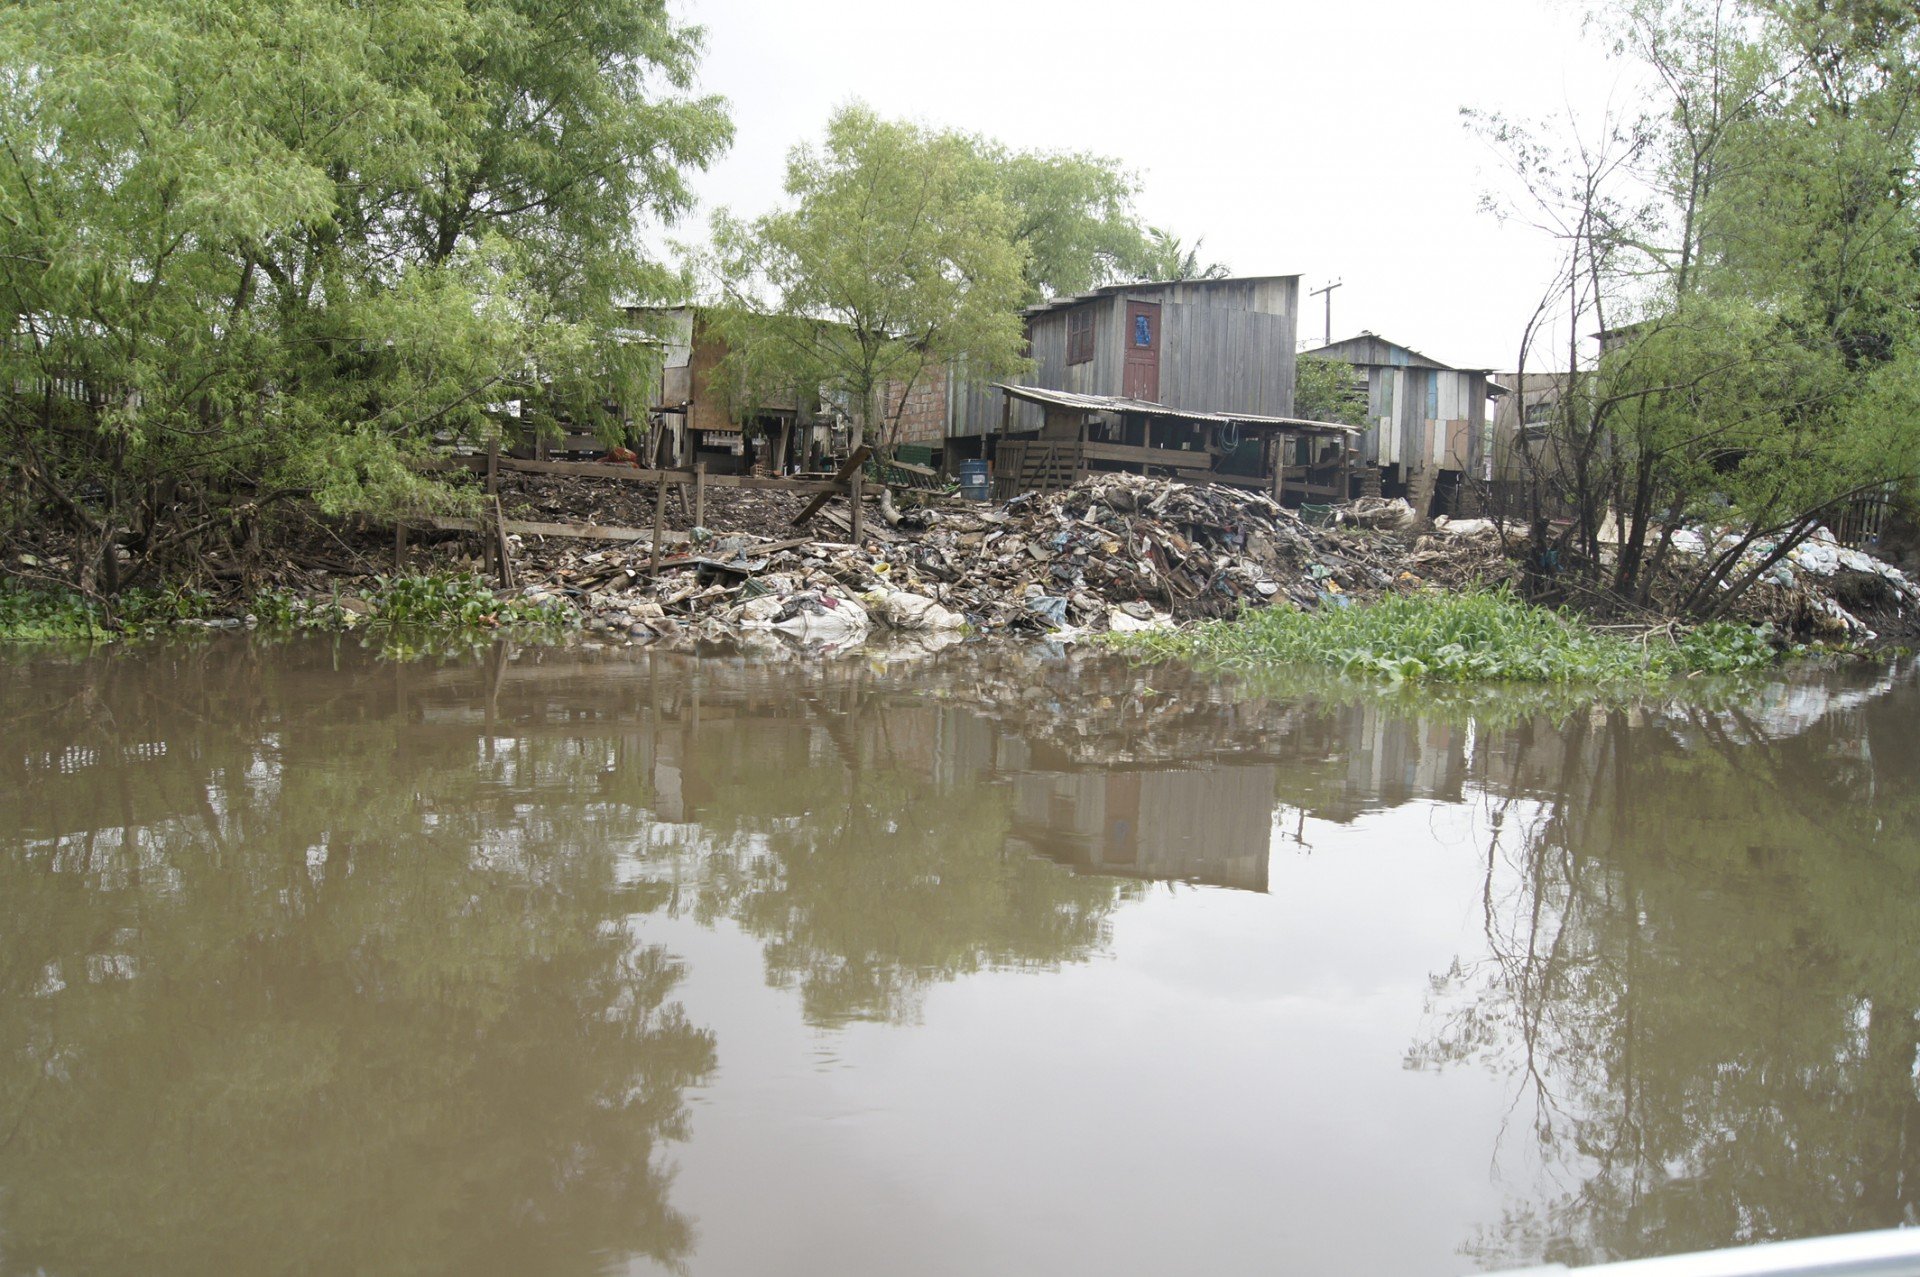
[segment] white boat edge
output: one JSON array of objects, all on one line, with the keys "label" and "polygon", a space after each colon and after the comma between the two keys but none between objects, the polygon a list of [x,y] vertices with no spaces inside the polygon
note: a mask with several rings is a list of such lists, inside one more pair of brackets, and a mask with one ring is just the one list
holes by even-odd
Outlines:
[{"label": "white boat edge", "polygon": [[1547,1274],[1575,1273],[1595,1277],[1920,1277],[1920,1228],[1896,1228],[1610,1263],[1572,1269],[1560,1264],[1499,1271],[1496,1277],[1543,1277]]}]

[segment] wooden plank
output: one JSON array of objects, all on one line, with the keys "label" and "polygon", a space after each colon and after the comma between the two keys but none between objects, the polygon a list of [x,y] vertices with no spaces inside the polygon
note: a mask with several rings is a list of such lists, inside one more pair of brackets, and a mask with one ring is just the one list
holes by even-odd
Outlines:
[{"label": "wooden plank", "polygon": [[[529,461],[502,456],[500,460],[500,468],[528,473],[564,475],[589,478],[604,478],[640,483],[666,482],[687,485],[696,484],[696,471],[692,469],[657,469],[593,463]],[[707,486],[785,491],[801,494],[833,493],[842,490],[843,484],[837,481],[792,479],[780,477],[707,474],[705,481]]]},{"label": "wooden plank", "polygon": [[1214,458],[1204,452],[1103,443],[1087,443],[1082,454],[1086,460],[1098,460],[1118,463],[1155,465],[1184,470],[1212,470]]},{"label": "wooden plank", "polygon": [[[560,523],[516,520],[502,520],[500,525],[506,535],[541,536],[620,542],[649,541],[653,535],[651,530],[582,523]],[[442,531],[477,532],[490,530],[481,521],[463,518],[435,516],[424,520],[426,526]],[[689,539],[687,533],[664,531],[661,540],[666,544],[685,544]]]},{"label": "wooden plank", "polygon": [[845,491],[849,480],[860,468],[872,451],[871,446],[863,444],[854,451],[836,473],[828,489],[815,496],[791,521],[792,526],[800,526],[813,517],[836,492]]},{"label": "wooden plank", "polygon": [[[812,536],[786,540],[753,544],[746,547],[744,553],[749,558],[771,555],[783,551],[814,543]],[[668,570],[705,563],[728,566],[705,555],[679,555],[662,560],[652,571]]]}]

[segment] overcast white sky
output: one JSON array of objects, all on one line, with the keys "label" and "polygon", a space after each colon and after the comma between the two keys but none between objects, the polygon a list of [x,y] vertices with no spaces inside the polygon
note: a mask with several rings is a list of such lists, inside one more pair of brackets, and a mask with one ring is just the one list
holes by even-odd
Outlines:
[{"label": "overcast white sky", "polygon": [[987,134],[1019,147],[1087,151],[1114,157],[1142,179],[1141,211],[1242,274],[1297,273],[1303,277],[1302,337],[1320,337],[1323,301],[1303,294],[1338,277],[1331,322],[1336,339],[1367,328],[1457,366],[1511,368],[1523,325],[1551,274],[1556,250],[1536,230],[1482,212],[1481,197],[1504,181],[1498,158],[1462,124],[1463,105],[1528,117],[1596,112],[1625,94],[1623,74],[1579,28],[1579,10],[1561,0],[1378,0],[1312,3],[993,0],[920,5],[898,0],[675,0],[677,12],[709,32],[700,85],[730,98],[737,134],[732,152],[695,183],[704,201],[698,221],[718,204],[751,216],[778,202],[787,149],[819,135],[833,107],[858,97],[885,114]]}]

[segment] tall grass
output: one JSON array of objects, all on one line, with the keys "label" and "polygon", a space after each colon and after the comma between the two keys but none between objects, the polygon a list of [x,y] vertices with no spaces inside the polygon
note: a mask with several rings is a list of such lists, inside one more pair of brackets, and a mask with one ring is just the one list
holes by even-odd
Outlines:
[{"label": "tall grass", "polygon": [[1567,684],[1649,683],[1697,672],[1735,672],[1772,666],[1781,656],[1764,628],[1726,624],[1702,627],[1676,639],[1663,630],[1632,638],[1596,630],[1578,616],[1524,603],[1506,590],[1391,595],[1367,605],[1325,607],[1312,611],[1277,606],[1179,631],[1112,636],[1114,646],[1148,655],[1186,657],[1227,666],[1250,668],[1287,664],[1320,665],[1352,675],[1397,681],[1419,679],[1450,683],[1497,681]]}]

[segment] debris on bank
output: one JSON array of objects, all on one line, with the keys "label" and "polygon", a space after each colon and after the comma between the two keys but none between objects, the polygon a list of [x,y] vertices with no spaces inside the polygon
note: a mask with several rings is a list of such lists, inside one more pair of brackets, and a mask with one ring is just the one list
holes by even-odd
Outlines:
[{"label": "debris on bank", "polygon": [[[714,488],[699,502],[672,488],[663,500],[650,485],[564,475],[501,475],[502,538],[518,588],[500,593],[503,617],[568,615],[591,640],[618,643],[755,639],[841,646],[884,633],[909,649],[936,648],[967,634],[1057,637],[1166,628],[1276,604],[1329,610],[1395,593],[1519,584],[1523,537],[1484,518],[1420,521],[1405,500],[1368,497],[1301,515],[1255,490],[1103,472],[1062,490],[1019,496],[1001,506],[937,493],[878,493],[866,499],[861,544],[855,545],[845,501],[830,503],[798,527],[806,497],[779,488]],[[1836,542],[1824,531],[1773,565],[1726,619],[1771,624],[1782,637],[1867,643],[1920,633],[1920,587],[1894,567]],[[385,533],[369,527],[348,542],[337,535],[287,556],[269,591],[246,595],[249,607],[271,602],[301,625],[368,605],[366,599],[416,571],[463,577],[484,566],[471,532],[427,532],[405,549],[404,568],[381,554]],[[1706,535],[1679,529],[1672,546],[1695,560],[1711,551]],[[549,534],[550,520],[596,525],[619,538]],[[647,525],[665,533],[656,547]]]},{"label": "debris on bank", "polygon": [[695,528],[655,572],[650,546],[611,547],[520,537],[515,562],[533,601],[570,601],[591,632],[646,641],[688,630],[705,637],[764,629],[812,640],[847,641],[875,631],[1073,634],[1144,629],[1233,614],[1282,600],[1303,606],[1341,606],[1395,589],[1507,579],[1510,568],[1496,538],[1416,537],[1406,503],[1357,504],[1332,526],[1315,526],[1260,492],[1107,473],[1053,493],[1022,495],[1000,507],[948,499],[899,510],[882,503],[862,546],[846,541],[845,524],[817,528],[820,539],[798,539],[778,506],[752,533]]}]

